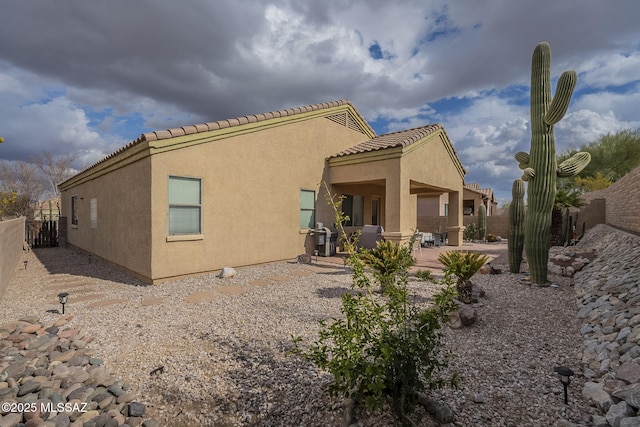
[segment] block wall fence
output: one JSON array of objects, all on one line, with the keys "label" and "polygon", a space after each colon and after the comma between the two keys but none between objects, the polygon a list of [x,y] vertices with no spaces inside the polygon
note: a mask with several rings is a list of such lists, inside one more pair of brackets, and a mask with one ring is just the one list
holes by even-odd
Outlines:
[{"label": "block wall fence", "polygon": [[594,206],[594,211],[598,209],[604,209],[604,217],[602,222],[617,228],[636,234],[640,234],[640,166],[630,172],[606,189],[587,193],[583,197],[584,201],[589,204],[581,209],[581,215],[584,210],[586,215],[588,215],[588,210],[594,203],[599,204],[603,204],[604,206]]},{"label": "block wall fence", "polygon": [[25,217],[13,219],[0,222],[0,299],[2,299],[6,287],[12,278],[18,263],[22,257],[23,253],[23,245],[25,233]]}]

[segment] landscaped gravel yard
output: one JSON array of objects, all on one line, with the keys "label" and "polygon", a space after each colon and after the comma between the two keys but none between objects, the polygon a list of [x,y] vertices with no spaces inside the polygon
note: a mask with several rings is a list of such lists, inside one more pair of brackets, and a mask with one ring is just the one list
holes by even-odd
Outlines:
[{"label": "landscaped gravel yard", "polygon": [[[105,264],[67,248],[39,249],[24,256],[29,262],[26,270],[20,265],[0,304],[0,324],[35,314],[47,325],[59,318],[56,294],[64,289],[71,294],[65,310],[75,316],[69,325],[96,339],[87,346],[111,371],[131,386],[139,401],[147,404],[147,415],[167,426],[211,426],[270,425],[330,426],[343,424],[341,400],[327,397],[324,388],[331,377],[304,361],[286,354],[292,344],[291,335],[301,335],[309,343],[317,337],[319,320],[341,315],[341,294],[349,289],[351,275],[339,265],[300,265],[292,261],[237,269],[239,275],[229,280],[209,274],[147,287]],[[557,288],[539,288],[521,284],[519,274],[475,275],[474,282],[486,288],[486,296],[478,310],[478,322],[472,327],[455,331],[445,326],[447,346],[458,356],[451,361],[451,369],[465,378],[459,391],[446,390],[434,393],[453,409],[459,426],[556,426],[562,419],[588,426],[592,408],[579,395],[584,381],[578,374],[570,387],[570,405],[564,405],[561,385],[552,368],[563,364],[580,372],[580,325],[576,317],[576,297],[569,279],[556,279]],[[410,289],[424,304],[437,289],[434,285],[411,278]],[[365,426],[393,424],[391,416],[358,413],[358,418]],[[428,415],[421,413],[421,425],[435,425]],[[497,259],[493,265],[506,271],[504,259]]]}]

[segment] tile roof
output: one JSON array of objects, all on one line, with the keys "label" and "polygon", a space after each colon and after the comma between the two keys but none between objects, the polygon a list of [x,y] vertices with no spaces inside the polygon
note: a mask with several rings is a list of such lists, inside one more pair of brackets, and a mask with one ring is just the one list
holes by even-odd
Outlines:
[{"label": "tile roof", "polygon": [[464,185],[465,188],[478,193],[482,194],[492,201],[495,201],[494,192],[492,188],[480,188],[479,183],[475,182],[473,183],[469,183]]},{"label": "tile roof", "polygon": [[[166,139],[186,135],[244,125],[245,124],[258,122],[276,118],[292,116],[308,112],[332,108],[344,105],[350,105],[355,111],[355,106],[348,100],[344,99],[325,103],[321,103],[288,109],[228,119],[200,124],[191,125],[163,130],[144,133],[138,138],[105,157],[86,168],[83,172],[96,166],[124,152],[141,143]],[[375,132],[363,118],[362,121],[367,127],[371,134],[375,135]]]},{"label": "tile roof", "polygon": [[392,133],[381,135],[367,141],[363,142],[333,155],[329,158],[343,157],[348,155],[374,151],[398,147],[406,147],[443,128],[439,123]]}]

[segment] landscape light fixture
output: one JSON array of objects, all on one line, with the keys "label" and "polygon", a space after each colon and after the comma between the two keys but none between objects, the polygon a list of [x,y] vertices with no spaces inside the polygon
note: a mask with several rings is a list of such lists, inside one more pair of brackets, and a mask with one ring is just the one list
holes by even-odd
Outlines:
[{"label": "landscape light fixture", "polygon": [[27,269],[28,261],[29,260],[22,261],[24,262],[24,267],[25,271]]},{"label": "landscape light fixture", "polygon": [[67,303],[69,294],[67,292],[63,292],[63,293],[58,294],[59,302],[61,303],[62,307],[62,314],[65,314],[65,304]]},{"label": "landscape light fixture", "polygon": [[571,381],[571,376],[575,375],[572,370],[567,367],[560,366],[554,368],[554,371],[560,376],[560,380],[564,387],[564,398],[565,404],[568,404],[568,399],[567,388]]}]

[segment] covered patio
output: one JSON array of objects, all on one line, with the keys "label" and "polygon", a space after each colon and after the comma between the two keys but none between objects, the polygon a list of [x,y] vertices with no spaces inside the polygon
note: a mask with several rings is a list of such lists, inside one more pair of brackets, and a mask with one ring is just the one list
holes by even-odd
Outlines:
[{"label": "covered patio", "polygon": [[[436,124],[380,136],[333,155],[328,159],[329,169],[329,178],[333,191],[347,196],[343,210],[352,217],[347,231],[354,231],[365,224],[380,225],[384,228],[383,238],[399,243],[409,240],[417,228],[417,197],[421,194],[434,194],[449,193],[448,223],[446,229],[449,245],[459,247],[462,243],[463,223],[462,212],[464,177],[466,173],[443,127]],[[353,201],[357,201],[358,212],[355,213]]]}]

